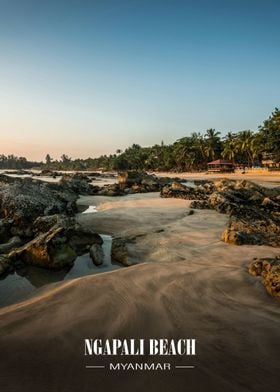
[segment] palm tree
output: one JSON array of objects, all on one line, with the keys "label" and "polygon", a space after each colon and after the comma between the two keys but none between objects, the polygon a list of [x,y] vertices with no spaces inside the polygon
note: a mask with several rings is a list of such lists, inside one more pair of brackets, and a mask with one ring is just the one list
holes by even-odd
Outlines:
[{"label": "palm tree", "polygon": [[207,157],[207,158],[211,158],[214,161],[215,157],[220,150],[221,144],[219,134],[220,136],[220,132],[216,131],[214,131],[216,130],[211,128],[207,130],[204,137],[205,141],[205,145],[204,150]]},{"label": "palm tree", "polygon": [[228,133],[225,138],[224,143],[223,150],[221,154],[223,158],[226,158],[233,161],[234,162],[237,150],[236,141],[236,134],[231,133],[233,132],[228,132]]},{"label": "palm tree", "polygon": [[238,133],[237,137],[236,144],[238,150],[241,154],[245,154],[246,157],[247,155],[248,166],[253,165],[253,159],[256,154],[256,149],[254,144],[254,140],[255,138],[253,132],[250,130],[245,130],[243,131]]}]

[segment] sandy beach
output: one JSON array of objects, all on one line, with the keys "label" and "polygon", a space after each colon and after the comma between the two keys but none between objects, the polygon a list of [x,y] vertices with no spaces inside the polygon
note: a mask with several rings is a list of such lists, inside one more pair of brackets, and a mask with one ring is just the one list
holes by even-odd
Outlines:
[{"label": "sandy beach", "polygon": [[[279,388],[279,325],[280,315],[279,300],[268,295],[259,281],[248,274],[247,265],[255,257],[273,256],[279,254],[279,249],[266,246],[235,246],[226,244],[219,239],[229,217],[211,210],[195,210],[194,215],[189,215],[189,201],[174,199],[160,199],[158,192],[117,197],[84,196],[79,199],[78,204],[96,206],[98,213],[78,214],[77,221],[97,232],[128,239],[129,256],[136,265],[114,271],[46,286],[33,297],[21,303],[0,309],[1,353],[6,359],[2,366],[2,383],[10,388],[2,391],[42,391],[53,390],[66,391],[117,390],[130,391],[140,391],[144,387],[151,391],[170,391],[170,384],[173,391],[263,391],[276,392]],[[106,372],[101,369],[85,369],[86,365],[108,365],[109,359],[83,357],[83,339],[87,337],[112,338],[146,338],[155,337],[183,338],[192,337],[197,338],[197,356],[155,359],[177,365],[195,365],[194,369],[176,369],[165,373],[149,372]],[[152,358],[141,358],[150,363]]]}]

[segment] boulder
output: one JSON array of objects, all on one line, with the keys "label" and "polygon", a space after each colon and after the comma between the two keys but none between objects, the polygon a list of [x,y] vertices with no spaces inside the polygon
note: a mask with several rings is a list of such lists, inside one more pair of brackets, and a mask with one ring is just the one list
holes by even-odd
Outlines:
[{"label": "boulder", "polygon": [[171,190],[180,191],[184,191],[188,190],[188,187],[180,183],[180,182],[175,181],[171,183]]},{"label": "boulder", "polygon": [[55,228],[34,238],[34,239],[26,244],[22,247],[14,251],[9,254],[10,259],[14,261],[20,259],[23,263],[50,269],[60,269],[72,266],[77,256],[77,252],[72,248],[67,240],[66,234],[64,228]]},{"label": "boulder", "polygon": [[209,209],[211,208],[208,202],[209,201],[203,200],[192,200],[190,204],[190,208],[197,209]]},{"label": "boulder", "polygon": [[265,287],[267,291],[270,295],[280,297],[280,256],[273,258],[255,258],[249,266],[248,271],[251,275],[256,277],[259,276],[262,278],[262,282]]},{"label": "boulder", "polygon": [[94,244],[90,247],[89,254],[90,252],[90,256],[94,264],[98,266],[102,265],[104,261],[104,252],[101,244]]},{"label": "boulder", "polygon": [[127,172],[122,172],[118,173],[118,179],[117,177],[118,183],[119,185],[124,186],[131,186],[135,184],[140,184],[144,176],[145,175],[141,172],[133,171],[125,171]]},{"label": "boulder", "polygon": [[0,255],[0,276],[8,273],[13,270],[11,263],[11,261],[8,256],[4,255]]},{"label": "boulder", "polygon": [[89,251],[92,244],[102,244],[103,242],[102,238],[97,234],[83,228],[76,224],[75,225],[65,226],[54,225],[49,231],[40,234],[31,241],[9,254],[9,258],[15,263],[18,259],[25,264],[33,265],[50,269],[59,269],[68,268],[72,266],[76,257]]},{"label": "boulder", "polygon": [[[0,188],[0,217],[13,220],[13,226],[26,228],[26,227],[31,225],[38,216],[51,213],[49,209],[55,206],[55,211],[58,213],[75,214],[75,208],[73,208],[78,197],[74,192],[58,184],[53,184],[30,179],[17,180],[11,184],[6,184]],[[72,208],[68,208],[72,205]]]},{"label": "boulder", "polygon": [[17,236],[13,236],[15,237],[10,238],[8,242],[6,243],[0,244],[0,254],[4,253],[8,253],[9,252],[13,249],[22,245],[22,240]]},{"label": "boulder", "polygon": [[7,219],[0,219],[0,243],[8,242],[12,234],[11,233],[11,229],[13,225],[13,219],[9,219],[5,218]]},{"label": "boulder", "polygon": [[112,243],[111,251],[111,255],[112,261],[115,261],[125,266],[129,266],[133,264],[129,259],[129,257],[127,245],[125,239],[121,238],[113,238]]},{"label": "boulder", "polygon": [[79,173],[76,173],[72,174],[67,174],[63,175],[60,181],[60,183],[65,189],[73,192],[80,195],[90,195],[94,194],[94,189],[92,185],[90,183],[91,180],[85,175]]},{"label": "boulder", "polygon": [[106,185],[100,188],[98,188],[98,190],[97,194],[100,195],[105,196],[109,196],[113,197],[116,196],[120,196],[124,195],[124,190],[117,184],[108,184],[110,185]]}]

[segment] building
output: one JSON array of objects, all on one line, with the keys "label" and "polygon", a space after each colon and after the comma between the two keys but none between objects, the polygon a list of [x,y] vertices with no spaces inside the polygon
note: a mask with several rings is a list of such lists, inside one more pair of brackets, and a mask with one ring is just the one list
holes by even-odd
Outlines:
[{"label": "building", "polygon": [[277,162],[274,154],[272,153],[263,153],[262,156],[262,166],[268,168],[269,170],[278,169],[280,168],[280,162]]},{"label": "building", "polygon": [[208,163],[208,172],[222,172],[220,173],[229,172],[234,172],[235,168],[235,166],[233,162],[229,160],[225,160],[219,159]]}]

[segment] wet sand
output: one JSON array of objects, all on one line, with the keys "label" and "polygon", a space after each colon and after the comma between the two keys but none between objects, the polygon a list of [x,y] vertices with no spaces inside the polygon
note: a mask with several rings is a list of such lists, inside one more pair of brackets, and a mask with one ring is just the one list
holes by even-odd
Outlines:
[{"label": "wet sand", "polygon": [[[253,257],[271,256],[279,254],[279,249],[262,246],[230,246],[219,240],[228,217],[214,211],[196,210],[193,215],[189,215],[189,202],[184,200],[160,199],[158,194],[139,194],[119,198],[89,196],[79,199],[80,205],[96,205],[98,213],[80,214],[76,217],[82,224],[102,233],[131,238],[130,255],[138,265],[111,272],[81,278],[49,286],[27,301],[0,310],[0,326],[1,368],[1,391],[123,391],[184,391],[210,391],[217,392],[234,391],[275,392],[279,390],[279,359],[280,313],[279,300],[268,295],[259,281],[247,274],[246,266]],[[194,365],[195,369],[174,369],[169,372],[110,372],[105,369],[85,369],[85,365],[109,365],[106,357],[88,358],[83,356],[83,341],[84,337],[93,338],[146,338],[150,337],[179,338],[197,338],[197,357],[140,358],[147,361],[170,362],[174,365]]]}]

